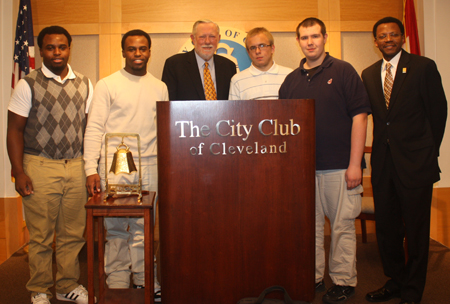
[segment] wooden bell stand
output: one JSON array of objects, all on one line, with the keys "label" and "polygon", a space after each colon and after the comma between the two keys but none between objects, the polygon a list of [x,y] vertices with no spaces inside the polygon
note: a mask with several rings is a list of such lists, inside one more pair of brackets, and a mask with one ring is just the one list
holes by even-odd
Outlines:
[{"label": "wooden bell stand", "polygon": [[[154,298],[153,290],[154,280],[153,253],[153,204],[157,193],[153,192],[143,191],[140,203],[137,195],[122,197],[118,198],[110,197],[105,201],[105,193],[101,192],[91,197],[85,207],[87,211],[87,251],[88,273],[88,284],[89,304],[95,304],[94,297],[95,293],[94,286],[94,245],[95,221],[97,218],[98,232],[98,259],[99,263],[98,267],[99,279],[99,297],[97,303],[106,303],[110,304],[119,303],[137,303],[154,304]],[[111,289],[105,288],[104,255],[105,234],[104,231],[104,217],[127,217],[125,216],[144,217],[144,237],[145,289]]]}]

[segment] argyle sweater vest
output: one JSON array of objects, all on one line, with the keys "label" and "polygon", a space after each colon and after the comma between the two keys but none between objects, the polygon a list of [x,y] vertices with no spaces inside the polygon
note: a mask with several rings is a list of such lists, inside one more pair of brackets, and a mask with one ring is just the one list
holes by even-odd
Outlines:
[{"label": "argyle sweater vest", "polygon": [[62,84],[51,78],[46,78],[41,69],[37,69],[24,78],[30,86],[32,94],[32,106],[29,114],[24,132],[24,153],[43,157],[51,159],[71,159],[80,157],[83,153],[83,138],[86,125],[86,103],[89,93],[89,82],[87,77],[75,72],[76,79],[68,79]]}]

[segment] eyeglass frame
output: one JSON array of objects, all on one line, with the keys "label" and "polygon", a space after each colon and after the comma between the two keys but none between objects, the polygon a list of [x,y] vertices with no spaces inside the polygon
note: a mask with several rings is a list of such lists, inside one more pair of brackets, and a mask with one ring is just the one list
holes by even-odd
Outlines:
[{"label": "eyeglass frame", "polygon": [[257,49],[262,50],[268,47],[270,47],[273,45],[271,44],[264,44],[263,43],[253,46],[248,47],[248,50],[252,52],[255,52]]}]

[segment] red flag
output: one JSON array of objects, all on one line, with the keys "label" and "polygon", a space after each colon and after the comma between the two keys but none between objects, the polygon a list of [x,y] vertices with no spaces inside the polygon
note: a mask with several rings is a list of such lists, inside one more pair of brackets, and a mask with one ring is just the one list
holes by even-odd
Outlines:
[{"label": "red flag", "polygon": [[417,27],[416,12],[415,14],[414,0],[403,0],[403,6],[404,10],[403,17],[403,22],[405,29],[405,42],[404,46],[405,50],[413,54],[420,55],[420,48],[419,37]]},{"label": "red flag", "polygon": [[35,56],[34,43],[33,26],[30,0],[20,0],[19,12],[17,20],[14,54],[14,62],[12,78],[12,88],[14,88],[18,81],[33,70],[35,69]]}]

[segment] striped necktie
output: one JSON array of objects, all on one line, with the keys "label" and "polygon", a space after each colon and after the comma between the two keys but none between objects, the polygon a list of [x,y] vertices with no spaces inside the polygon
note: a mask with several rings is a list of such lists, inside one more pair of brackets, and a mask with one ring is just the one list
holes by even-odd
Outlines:
[{"label": "striped necktie", "polygon": [[217,98],[215,89],[214,84],[211,77],[210,71],[208,67],[209,63],[207,62],[205,62],[204,75],[204,88],[206,100],[217,100]]},{"label": "striped necktie", "polygon": [[393,79],[391,71],[392,64],[388,63],[386,65],[386,72],[384,84],[384,93],[386,106],[387,110],[389,108],[390,98],[392,91],[393,83]]}]

